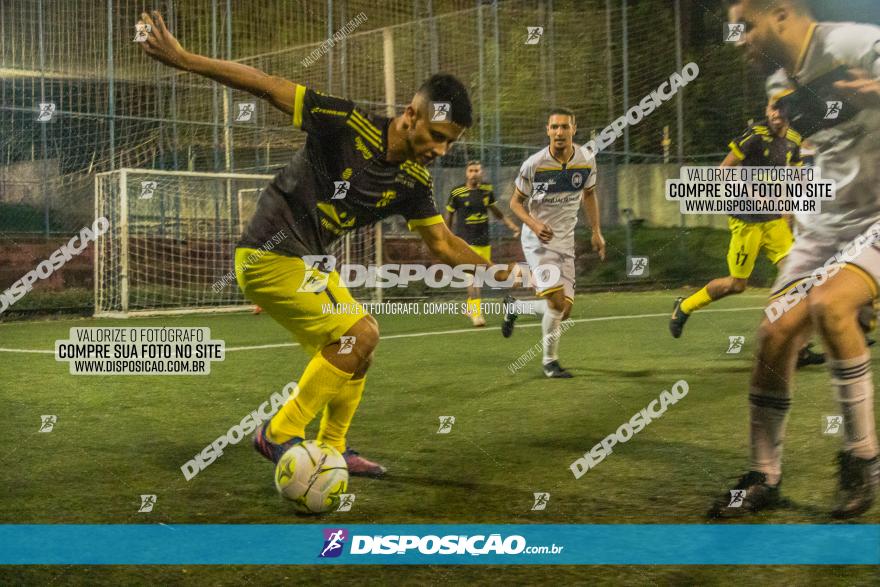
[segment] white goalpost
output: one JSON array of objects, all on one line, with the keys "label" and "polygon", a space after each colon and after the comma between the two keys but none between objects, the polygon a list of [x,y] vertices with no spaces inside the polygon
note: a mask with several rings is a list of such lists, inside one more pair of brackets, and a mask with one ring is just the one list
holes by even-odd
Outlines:
[{"label": "white goalpost", "polygon": [[[239,311],[249,306],[236,284],[234,269],[234,251],[236,243],[255,210],[260,193],[273,176],[261,174],[186,172],[142,169],[122,169],[97,174],[95,180],[95,217],[107,217],[111,228],[96,240],[94,270],[94,316],[101,317]],[[379,256],[381,234],[378,229],[366,227],[343,238],[329,252],[337,257],[337,264],[352,263],[373,264]],[[354,291],[356,297],[375,300],[375,290]]]}]

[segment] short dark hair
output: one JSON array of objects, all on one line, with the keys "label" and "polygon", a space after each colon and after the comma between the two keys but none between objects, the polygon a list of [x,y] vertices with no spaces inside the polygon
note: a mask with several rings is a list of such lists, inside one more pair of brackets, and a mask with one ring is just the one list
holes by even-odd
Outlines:
[{"label": "short dark hair", "polygon": [[[790,2],[797,13],[811,15],[812,13],[812,8],[809,0],[790,0]],[[759,5],[759,10],[767,10],[779,4],[780,0],[760,0]],[[729,9],[735,6],[742,4],[742,0],[726,0],[725,3],[726,8]]]},{"label": "short dark hair", "polygon": [[450,104],[452,122],[464,127],[471,127],[473,123],[472,106],[466,87],[454,75],[443,73],[433,74],[417,91],[432,102],[449,102]]},{"label": "short dark hair", "polygon": [[549,120],[549,118],[555,115],[565,115],[570,117],[573,124],[576,124],[576,119],[574,111],[570,109],[562,107],[556,107],[551,110],[546,118]]},{"label": "short dark hair", "polygon": [[474,159],[475,160],[471,160],[467,161],[465,168],[467,168],[471,166],[477,165],[481,166],[482,165],[480,160]]}]

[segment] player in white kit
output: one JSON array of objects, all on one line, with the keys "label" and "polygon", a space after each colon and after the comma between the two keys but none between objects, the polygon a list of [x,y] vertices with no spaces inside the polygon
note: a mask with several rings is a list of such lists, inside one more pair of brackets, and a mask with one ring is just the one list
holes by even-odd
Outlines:
[{"label": "player in white kit", "polygon": [[870,355],[856,318],[861,308],[877,298],[880,279],[879,225],[880,217],[880,27],[851,23],[816,23],[804,0],[741,0],[732,3],[731,18],[747,25],[742,41],[752,61],[765,68],[769,98],[777,97],[788,110],[792,126],[816,147],[815,163],[824,178],[836,180],[836,200],[822,202],[821,214],[799,217],[797,241],[782,264],[759,335],[759,347],[750,387],[751,468],[733,489],[722,494],[709,511],[711,517],[727,517],[771,508],[780,505],[781,456],[796,354],[815,328],[822,337],[829,359],[832,388],[836,392],[844,422],[844,449],[838,454],[839,486],[832,516],[840,518],[861,514],[871,506],[880,480]]},{"label": "player in white kit", "polygon": [[515,181],[515,191],[510,201],[511,210],[523,223],[521,238],[522,247],[533,278],[538,300],[517,301],[509,295],[505,299],[507,311],[501,333],[506,337],[511,336],[515,320],[521,314],[542,314],[543,372],[549,378],[571,378],[572,374],[560,366],[558,356],[561,322],[568,318],[574,300],[575,286],[575,247],[574,236],[579,207],[583,207],[592,229],[591,246],[603,260],[605,256],[605,242],[602,236],[596,192],[596,163],[592,152],[575,145],[572,141],[576,131],[575,115],[571,110],[560,108],[551,111],[546,128],[551,144],[528,158],[523,164]]}]

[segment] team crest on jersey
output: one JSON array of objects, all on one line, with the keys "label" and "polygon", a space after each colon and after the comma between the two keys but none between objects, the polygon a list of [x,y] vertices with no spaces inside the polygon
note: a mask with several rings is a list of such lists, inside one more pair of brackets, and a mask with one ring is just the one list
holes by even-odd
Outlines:
[{"label": "team crest on jersey", "polygon": [[583,184],[584,179],[583,174],[579,172],[574,172],[571,177],[571,184],[575,189],[579,189]]}]

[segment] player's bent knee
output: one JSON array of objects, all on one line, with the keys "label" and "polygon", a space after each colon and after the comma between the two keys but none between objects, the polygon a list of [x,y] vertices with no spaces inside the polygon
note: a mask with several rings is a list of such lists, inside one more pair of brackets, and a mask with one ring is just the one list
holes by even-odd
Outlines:
[{"label": "player's bent knee", "polygon": [[777,350],[783,348],[791,340],[795,333],[795,329],[787,327],[786,325],[778,322],[771,322],[767,320],[763,320],[759,328],[757,337],[758,341],[759,353],[762,353],[767,350]]}]

